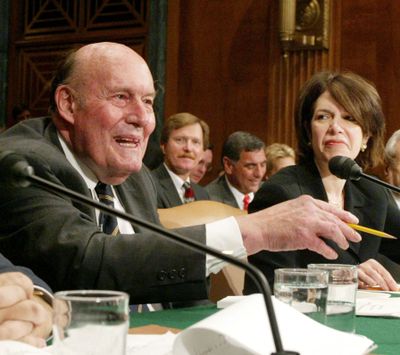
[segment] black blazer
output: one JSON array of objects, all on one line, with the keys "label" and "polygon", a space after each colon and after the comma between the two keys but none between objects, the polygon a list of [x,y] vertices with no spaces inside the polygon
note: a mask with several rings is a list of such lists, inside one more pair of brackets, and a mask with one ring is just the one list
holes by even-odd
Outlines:
[{"label": "black blazer", "polygon": [[[127,292],[131,295],[130,303],[146,303],[200,299],[207,298],[207,284],[205,274],[205,257],[142,228],[134,225],[135,234],[110,237],[99,230],[96,222],[94,209],[82,205],[62,196],[33,185],[26,188],[14,188],[1,186],[0,203],[0,248],[14,264],[27,266],[49,283],[53,290],[78,289],[114,289]],[[54,126],[49,118],[40,118],[25,121],[0,134],[0,150],[8,149],[21,153],[35,169],[36,174],[48,180],[90,197],[90,193],[84,181],[75,169],[68,162],[61,149]],[[160,224],[156,208],[156,192],[154,183],[147,168],[143,167],[138,173],[133,174],[122,184],[115,187],[118,195],[127,212],[151,222]],[[205,242],[205,226],[184,229],[179,230],[200,242]]]},{"label": "black blazer", "polygon": [[[158,208],[168,208],[178,206],[183,204],[181,200],[174,184],[168,172],[163,163],[160,166],[151,172],[154,179],[157,191],[157,204]],[[195,200],[210,200],[209,196],[207,192],[204,188],[199,185],[195,183],[191,183],[195,196]]]},{"label": "black blazer", "polygon": [[32,281],[34,285],[39,286],[51,292],[51,290],[49,286],[41,279],[34,274],[30,269],[24,267],[18,266],[13,265],[11,262],[0,253],[0,273],[13,272],[20,272],[24,274],[29,277]]},{"label": "black blazer", "polygon": [[[273,283],[275,269],[285,267],[306,267],[310,263],[328,263],[359,264],[371,258],[379,259],[396,277],[399,270],[398,266],[383,256],[378,254],[381,242],[381,238],[362,233],[363,240],[359,243],[350,243],[349,250],[342,250],[333,242],[329,240],[325,241],[340,255],[336,260],[328,260],[316,253],[308,250],[303,250],[287,252],[270,252],[264,251],[248,257],[250,262],[262,270],[271,284]],[[391,196],[386,190],[367,180],[362,179],[358,181],[347,181],[345,187],[345,209],[359,218],[359,224],[389,233],[400,237],[400,213]],[[314,164],[307,165],[297,165],[285,168],[267,180],[256,194],[254,199],[249,208],[249,212],[253,212],[305,194],[321,200],[328,201],[327,196],[319,172]],[[245,284],[245,292],[250,293],[256,291],[251,281],[246,277]]]}]

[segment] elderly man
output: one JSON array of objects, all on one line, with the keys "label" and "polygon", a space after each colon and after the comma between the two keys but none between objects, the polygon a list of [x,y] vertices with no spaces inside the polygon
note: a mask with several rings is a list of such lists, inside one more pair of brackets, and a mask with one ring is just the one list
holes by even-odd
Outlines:
[{"label": "elderly man", "polygon": [[247,210],[249,204],[254,197],[254,194],[258,189],[266,171],[266,166],[265,145],[259,138],[247,132],[238,131],[231,134],[223,144],[221,160],[224,170],[224,174],[220,176],[206,187],[211,199],[217,201],[222,202],[241,209]]},{"label": "elderly man", "polygon": [[189,113],[179,113],[171,116],[167,119],[164,125],[161,136],[161,149],[164,155],[164,163],[151,172],[156,184],[157,190],[158,208],[167,208],[176,206],[196,200],[205,200],[209,199],[208,193],[202,187],[191,181],[190,176],[191,171],[197,166],[202,156],[204,148],[208,145],[209,131],[209,127],[204,121]]},{"label": "elderly man", "polygon": [[[146,62],[129,47],[115,43],[95,43],[87,45],[68,55],[57,71],[51,86],[51,117],[27,120],[2,133],[0,137],[0,150],[13,150],[25,156],[39,176],[96,199],[112,201],[117,209],[123,210],[154,223],[159,223],[156,207],[156,190],[149,171],[141,164],[149,137],[155,127],[153,107],[155,92],[152,76]],[[206,278],[209,273],[219,271],[224,264],[218,259],[202,255],[155,234],[121,220],[116,220],[93,209],[32,184],[25,189],[1,186],[0,247],[13,262],[28,266],[49,283],[54,290],[75,288],[116,289],[129,292],[132,303],[144,303],[201,299],[207,296]],[[359,242],[361,236],[346,224],[359,222],[352,214],[306,196],[249,215],[229,218],[209,224],[179,230],[186,236],[221,250],[230,250],[239,258],[265,249],[275,250],[311,249],[332,260],[338,255],[324,242],[325,238],[333,240],[342,248],[348,248],[350,241]]]}]

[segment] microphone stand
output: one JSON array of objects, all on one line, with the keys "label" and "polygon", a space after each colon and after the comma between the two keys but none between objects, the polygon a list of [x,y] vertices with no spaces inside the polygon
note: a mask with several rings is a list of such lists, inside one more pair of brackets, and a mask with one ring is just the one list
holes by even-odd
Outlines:
[{"label": "microphone stand", "polygon": [[396,186],[390,184],[375,177],[361,172],[360,175],[361,176],[371,181],[379,184],[385,187],[398,193],[400,193],[400,188]]},{"label": "microphone stand", "polygon": [[180,244],[190,248],[195,251],[201,251],[223,260],[240,268],[245,270],[255,283],[262,294],[264,299],[276,351],[270,355],[299,355],[299,352],[285,351],[283,348],[275,313],[271,297],[271,291],[268,283],[264,275],[259,269],[248,263],[243,262],[231,256],[224,254],[217,250],[199,242],[184,237],[175,232],[166,229],[160,226],[140,219],[130,214],[120,211],[59,185],[46,180],[34,174],[33,168],[29,165],[19,170],[18,177],[20,186],[29,186],[23,181],[33,182],[51,191],[60,193],[74,200],[98,209],[111,215],[119,217],[128,221],[139,225],[157,233],[164,235]]}]

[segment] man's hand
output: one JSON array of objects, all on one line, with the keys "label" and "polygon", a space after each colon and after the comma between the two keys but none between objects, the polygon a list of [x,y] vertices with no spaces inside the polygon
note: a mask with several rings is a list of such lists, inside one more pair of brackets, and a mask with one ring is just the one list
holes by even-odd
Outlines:
[{"label": "man's hand", "polygon": [[30,279],[22,273],[16,272],[7,272],[0,275],[0,340],[18,340],[35,346],[42,347],[46,345],[45,338],[49,335],[51,328],[51,308],[44,305],[33,296],[33,285]]},{"label": "man's hand", "polygon": [[337,259],[337,253],[325,243],[321,237],[334,241],[340,248],[345,249],[349,247],[348,240],[355,242],[361,241],[361,236],[346,223],[358,223],[358,219],[350,213],[337,208],[323,201],[317,200],[309,196],[304,195],[295,199],[284,202],[249,215],[236,217],[243,237],[243,241],[249,255],[256,253],[262,250],[277,251],[283,251],[309,249],[322,255],[328,259]]}]

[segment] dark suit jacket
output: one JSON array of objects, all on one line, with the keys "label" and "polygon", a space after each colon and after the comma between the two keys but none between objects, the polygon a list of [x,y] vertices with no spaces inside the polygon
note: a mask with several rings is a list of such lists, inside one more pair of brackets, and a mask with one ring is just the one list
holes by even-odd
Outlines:
[{"label": "dark suit jacket", "polygon": [[[162,163],[158,168],[152,171],[151,173],[155,181],[157,192],[157,202],[158,208],[168,208],[178,206],[183,204],[181,200],[174,184],[168,172]],[[191,183],[195,196],[195,200],[210,200],[209,196],[205,189],[199,185],[195,183]]]},{"label": "dark suit jacket", "polygon": [[1,273],[12,272],[20,272],[24,274],[30,278],[32,280],[33,284],[41,287],[48,290],[50,292],[52,291],[51,290],[49,286],[41,279],[34,274],[30,269],[24,267],[18,266],[13,265],[11,262],[0,253],[0,275]]},{"label": "dark suit jacket", "polygon": [[[122,235],[111,237],[99,231],[96,221],[94,209],[88,207],[40,187],[32,185],[26,188],[16,188],[1,186],[0,203],[0,248],[13,263],[29,267],[38,275],[47,281],[54,290],[71,289],[115,289],[128,292],[131,296],[130,303],[146,303],[207,298],[207,286],[205,274],[205,257],[153,233],[145,231],[141,226],[133,225],[136,235]],[[68,162],[61,149],[54,126],[49,118],[40,118],[25,121],[11,128],[0,135],[0,151],[8,149],[21,153],[34,168],[36,174],[48,180],[90,197],[90,193],[84,181],[75,169]],[[123,184],[115,187],[118,195],[127,212],[153,223],[160,224],[156,210],[156,190],[149,171],[144,167],[140,172],[131,175]],[[200,226],[181,230],[200,242],[205,242],[205,226]]]},{"label": "dark suit jacket", "polygon": [[[272,284],[274,277],[274,269],[284,267],[306,267],[310,263],[328,263],[359,264],[373,257],[383,263],[395,277],[398,276],[398,266],[383,256],[378,254],[381,238],[362,233],[362,241],[358,243],[350,243],[349,250],[342,250],[334,243],[329,240],[326,242],[340,255],[336,260],[330,261],[316,253],[306,250],[287,252],[261,252],[249,257],[249,262],[260,268],[267,277],[268,281]],[[400,236],[400,213],[389,193],[381,187],[365,179],[357,181],[347,181],[345,188],[345,209],[360,218],[358,224]],[[249,212],[253,212],[305,194],[321,200],[327,201],[327,196],[317,168],[314,164],[287,167],[266,181],[257,193],[249,208]],[[251,281],[246,278],[245,285],[245,292],[250,293],[256,291]]]},{"label": "dark suit jacket", "polygon": [[227,183],[224,175],[217,178],[207,185],[206,189],[210,196],[210,199],[216,201],[233,206],[234,207],[239,208],[236,200]]}]

